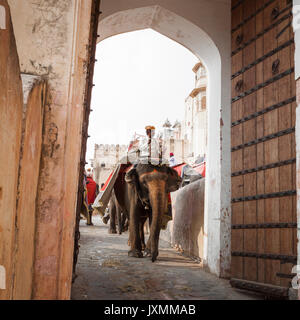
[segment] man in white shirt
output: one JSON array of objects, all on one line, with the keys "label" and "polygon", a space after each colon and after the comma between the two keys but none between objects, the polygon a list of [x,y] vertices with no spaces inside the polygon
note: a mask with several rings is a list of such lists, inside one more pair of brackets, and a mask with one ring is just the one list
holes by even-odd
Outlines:
[{"label": "man in white shirt", "polygon": [[163,161],[162,156],[163,156],[162,152],[163,150],[162,145],[159,140],[160,139],[155,138],[155,127],[153,126],[146,126],[146,137],[143,138],[136,147],[132,146],[131,147],[128,153],[129,158],[130,158],[134,159],[133,154],[136,153],[138,158],[141,163],[146,164],[150,163],[154,165],[157,165]]},{"label": "man in white shirt", "polygon": [[155,162],[159,161],[161,150],[159,141],[155,138],[155,127],[153,126],[148,126],[144,129],[146,129],[146,137],[142,139],[139,146],[140,154],[140,161],[143,163]]}]

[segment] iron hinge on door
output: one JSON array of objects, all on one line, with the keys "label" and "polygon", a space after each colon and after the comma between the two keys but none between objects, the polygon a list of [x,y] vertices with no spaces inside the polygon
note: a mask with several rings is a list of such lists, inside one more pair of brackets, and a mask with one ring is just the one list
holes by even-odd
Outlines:
[{"label": "iron hinge on door", "polygon": [[240,70],[232,75],[231,78],[232,79],[233,79],[242,74],[246,71],[250,69],[258,64],[262,62],[266,59],[272,56],[282,50],[294,43],[294,39],[291,39],[278,47],[274,49],[269,52],[248,65],[244,67]]},{"label": "iron hinge on door", "polygon": [[237,101],[257,91],[258,90],[263,88],[270,84],[274,83],[275,81],[279,80],[284,77],[294,72],[294,68],[291,68],[273,77],[264,82],[259,84],[252,88],[233,98],[232,99],[232,103]]},{"label": "iron hinge on door", "polygon": [[260,143],[273,139],[279,137],[295,132],[295,127],[291,128],[284,130],[256,139],[240,145],[236,146],[231,149],[232,152],[235,151]]},{"label": "iron hinge on door", "polygon": [[267,296],[273,297],[288,298],[289,294],[289,288],[287,287],[276,286],[263,283],[260,283],[252,281],[248,281],[240,279],[232,278],[230,281],[231,286],[235,288],[251,291],[259,293],[264,295]]},{"label": "iron hinge on door", "polygon": [[256,112],[234,122],[232,122],[232,127],[233,127],[242,123],[248,121],[264,114],[268,112],[279,108],[288,104],[292,103],[296,101],[296,96],[293,97],[268,107],[262,110]]},{"label": "iron hinge on door", "polygon": [[232,256],[241,257],[246,257],[263,259],[278,260],[280,260],[282,264],[287,263],[297,264],[297,256],[286,255],[274,254],[263,253],[245,252],[241,252],[233,251],[232,254]]},{"label": "iron hinge on door", "polygon": [[263,223],[259,224],[240,224],[232,225],[232,229],[265,229],[284,228],[297,228],[297,223]]},{"label": "iron hinge on door", "polygon": [[290,196],[297,195],[296,190],[287,190],[289,191],[275,192],[276,193],[261,194],[252,196],[240,197],[236,198],[232,198],[232,203],[242,202],[247,201],[251,201],[265,199],[276,198]]},{"label": "iron hinge on door", "polygon": [[292,158],[294,159],[291,159],[279,162],[266,165],[253,168],[249,169],[247,169],[232,173],[232,175],[230,176],[234,177],[247,174],[265,170],[271,169],[296,163],[296,158]]}]

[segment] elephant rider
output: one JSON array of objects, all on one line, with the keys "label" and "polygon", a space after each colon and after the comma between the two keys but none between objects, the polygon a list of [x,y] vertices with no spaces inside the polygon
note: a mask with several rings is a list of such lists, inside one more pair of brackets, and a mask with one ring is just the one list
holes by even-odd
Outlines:
[{"label": "elephant rider", "polygon": [[164,164],[168,163],[164,157],[163,158],[164,150],[162,146],[162,141],[158,140],[160,139],[155,138],[155,127],[150,125],[145,128],[146,132],[146,136],[139,142],[138,146],[133,144],[130,147],[128,151],[128,156],[129,160],[133,163],[137,161],[142,164],[146,164],[150,163],[154,165]]}]

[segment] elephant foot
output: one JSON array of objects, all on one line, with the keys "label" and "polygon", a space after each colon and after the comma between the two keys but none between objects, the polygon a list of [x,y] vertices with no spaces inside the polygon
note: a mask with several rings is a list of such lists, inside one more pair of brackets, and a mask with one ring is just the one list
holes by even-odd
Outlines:
[{"label": "elephant foot", "polygon": [[151,257],[152,262],[155,262],[157,260],[158,252],[152,254],[152,259]]},{"label": "elephant foot", "polygon": [[109,229],[108,232],[110,234],[117,234],[117,231],[114,229]]},{"label": "elephant foot", "polygon": [[136,249],[132,250],[131,249],[128,253],[129,258],[130,257],[139,258],[143,258],[143,256],[142,252]]}]

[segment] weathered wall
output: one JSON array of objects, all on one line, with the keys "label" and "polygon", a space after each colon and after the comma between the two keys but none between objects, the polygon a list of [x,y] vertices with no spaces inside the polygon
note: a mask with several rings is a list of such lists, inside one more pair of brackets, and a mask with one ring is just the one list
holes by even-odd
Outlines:
[{"label": "weathered wall", "polygon": [[47,85],[45,81],[41,81],[34,84],[26,102],[26,108],[24,116],[24,123],[22,145],[22,155],[20,160],[19,193],[19,198],[17,204],[16,235],[15,238],[14,263],[14,274],[13,299],[30,299],[32,292],[33,273],[32,272],[34,260],[35,244],[34,246],[35,235],[36,219],[35,215],[36,209],[36,198],[38,186],[42,141],[43,117],[47,94]]},{"label": "weathered wall", "polygon": [[20,73],[19,63],[10,15],[9,7],[6,0],[0,0],[1,16],[0,43],[1,47],[0,52],[0,147],[0,269],[2,281],[0,289],[0,299],[9,299],[12,297],[13,269],[13,258],[15,238],[16,206],[16,197],[18,190],[19,157],[20,153],[23,105],[22,88]]},{"label": "weathered wall", "polygon": [[72,269],[77,181],[74,177],[78,176],[82,117],[86,80],[89,37],[89,30],[91,18],[91,6],[92,0],[63,0],[51,1],[9,0],[15,32],[20,61],[21,71],[28,74],[43,76],[49,80],[50,97],[44,112],[44,126],[41,165],[39,174],[38,191],[36,202],[36,216],[35,253],[33,269],[33,287],[32,298],[39,299],[67,299],[70,295]]},{"label": "weathered wall", "polygon": [[203,251],[204,229],[204,205],[205,183],[205,179],[201,179],[173,193],[172,194],[172,202],[173,206],[172,208],[173,220],[168,223],[168,228],[166,231],[162,231],[162,238],[171,243],[171,245],[179,250],[188,256],[200,258],[200,262],[203,266]]}]

